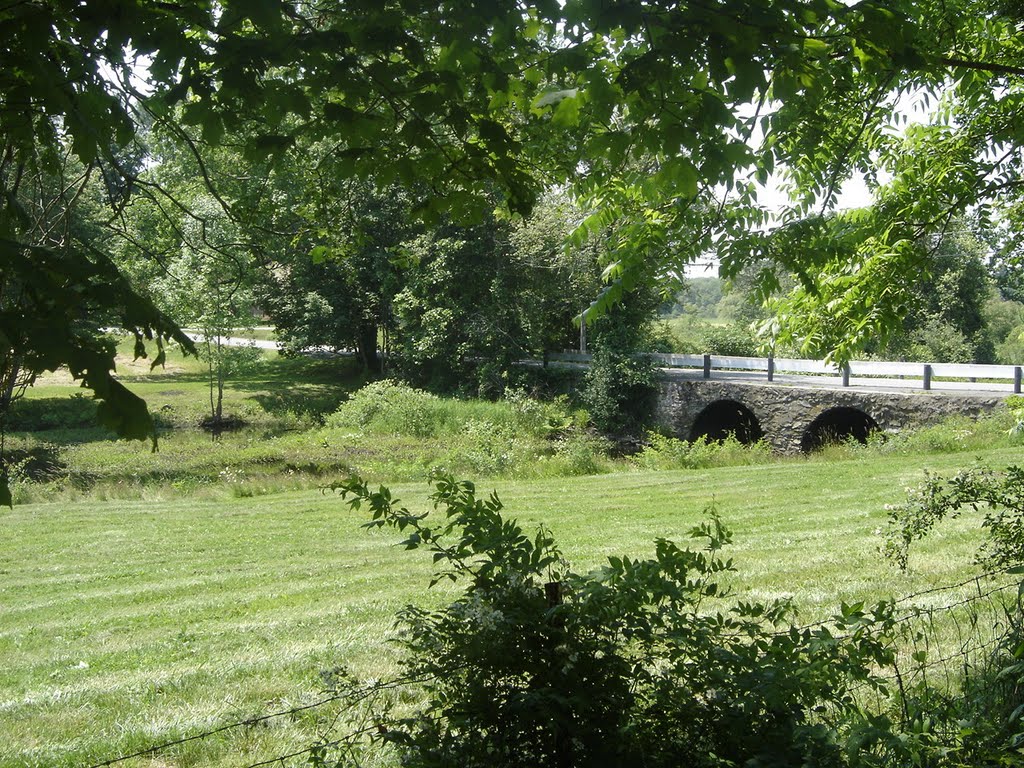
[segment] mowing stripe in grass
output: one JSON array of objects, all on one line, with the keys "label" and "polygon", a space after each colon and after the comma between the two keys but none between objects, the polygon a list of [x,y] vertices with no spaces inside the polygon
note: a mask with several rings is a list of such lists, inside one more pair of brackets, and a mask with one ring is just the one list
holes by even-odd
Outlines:
[{"label": "mowing stripe in grass", "polygon": [[[70,766],[93,762],[228,720],[274,710],[281,701],[309,701],[321,694],[320,671],[346,662],[362,673],[384,677],[395,669],[388,645],[395,610],[407,602],[441,601],[445,593],[424,590],[431,566],[421,555],[396,549],[396,535],[360,530],[365,515],[349,512],[339,498],[308,491],[220,501],[86,502],[26,506],[0,512],[0,657],[0,766]],[[979,538],[976,522],[966,519],[946,525],[913,556],[911,573],[901,574],[879,557],[877,529],[885,524],[884,504],[901,500],[903,487],[920,479],[923,464],[948,471],[971,461],[971,456],[877,457],[831,463],[805,462],[688,472],[630,473],[583,478],[494,483],[510,515],[549,526],[578,571],[600,564],[607,554],[649,555],[654,537],[683,538],[713,498],[736,539],[732,554],[740,570],[731,581],[741,597],[793,596],[807,621],[828,614],[841,600],[868,599],[954,581],[966,573]],[[161,756],[165,765],[239,766],[287,751],[313,737],[315,717],[220,739]],[[425,485],[405,485],[395,489],[414,509],[425,499]],[[995,465],[1013,462],[1018,452],[1006,450],[984,454]]]}]

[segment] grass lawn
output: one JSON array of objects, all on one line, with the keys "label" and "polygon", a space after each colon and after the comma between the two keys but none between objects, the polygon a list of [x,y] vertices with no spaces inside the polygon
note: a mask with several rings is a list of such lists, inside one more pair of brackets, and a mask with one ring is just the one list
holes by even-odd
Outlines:
[{"label": "grass lawn", "polygon": [[[424,502],[426,467],[440,462],[473,479],[487,473],[465,467],[498,467],[494,419],[508,418],[510,405],[451,404],[473,416],[460,432],[418,437],[354,431],[327,416],[363,383],[349,361],[284,360],[273,355],[229,384],[225,410],[246,420],[247,428],[214,441],[197,427],[207,406],[203,364],[172,353],[167,368],[150,371],[146,361],[121,360],[118,375],[149,402],[162,436],[159,454],[138,443],[115,442],[92,425],[95,404],[76,393],[68,376],[47,375],[12,415],[27,431],[8,436],[8,448],[37,462],[40,474],[14,483],[16,506],[0,512],[0,766],[87,766],[237,721],[318,701],[324,693],[322,673],[344,665],[360,675],[384,678],[396,671],[392,616],[403,604],[443,601],[443,588],[426,591],[431,565],[421,553],[405,553],[389,532],[366,532],[340,499],[317,490],[352,466],[386,482],[414,508]],[[548,525],[577,572],[597,566],[609,555],[647,556],[658,536],[682,541],[712,502],[735,533],[733,589],[743,599],[793,598],[807,622],[828,616],[843,601],[872,600],[954,583],[970,574],[980,534],[971,517],[946,524],[912,553],[910,572],[900,573],[879,554],[888,503],[900,502],[925,471],[949,472],[980,459],[999,467],[1016,461],[1021,449],[1007,446],[1006,425],[995,421],[977,426],[954,424],[870,448],[835,447],[813,458],[779,460],[757,454],[730,458],[754,465],[683,471],[642,471],[627,459],[606,457],[586,434],[558,449],[541,437],[505,436],[501,450],[520,457],[499,479],[477,481],[481,493],[496,487],[511,517]],[[309,746],[336,713],[327,705],[117,764],[137,767],[246,766]],[[567,477],[569,471],[607,474]]]},{"label": "grass lawn", "polygon": [[[0,658],[0,766],[81,766],[229,722],[318,699],[323,671],[343,664],[364,675],[385,676],[394,669],[388,645],[394,611],[406,602],[443,599],[442,591],[424,592],[430,566],[421,556],[395,548],[393,534],[359,530],[361,519],[333,497],[309,489],[250,498],[64,502],[18,506],[0,512]],[[889,456],[690,471],[613,474],[581,478],[481,483],[480,490],[497,487],[509,513],[526,522],[546,522],[578,571],[599,563],[607,554],[647,554],[655,537],[683,538],[712,499],[735,533],[738,595],[759,598],[792,595],[808,620],[827,615],[840,601],[900,594],[956,580],[971,570],[970,559],[979,539],[975,520],[948,524],[915,554],[908,574],[898,572],[877,553],[887,503],[901,500],[903,487],[921,478],[923,464],[941,472],[973,461],[974,454],[927,456]],[[244,766],[309,745],[329,708],[242,729],[125,763],[140,766]],[[1012,462],[1020,452],[1006,448],[980,455],[996,465]],[[424,497],[425,484],[398,488],[411,506]]]}]

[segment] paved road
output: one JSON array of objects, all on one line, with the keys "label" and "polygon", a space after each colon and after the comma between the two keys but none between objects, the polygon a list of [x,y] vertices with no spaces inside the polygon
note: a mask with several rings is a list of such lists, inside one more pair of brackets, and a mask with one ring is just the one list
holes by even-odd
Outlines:
[{"label": "paved road", "polygon": [[[221,337],[222,344],[226,346],[252,346],[260,349],[271,350],[278,350],[279,346],[276,341],[244,338],[240,337]],[[322,346],[320,347],[308,347],[302,351],[311,356],[345,356],[354,354],[352,351]],[[196,341],[200,340],[201,336],[193,331],[185,331],[186,335]]]}]

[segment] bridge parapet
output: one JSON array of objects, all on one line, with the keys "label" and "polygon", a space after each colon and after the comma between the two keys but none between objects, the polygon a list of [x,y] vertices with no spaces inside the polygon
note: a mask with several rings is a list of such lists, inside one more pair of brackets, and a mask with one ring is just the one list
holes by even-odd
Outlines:
[{"label": "bridge parapet", "polygon": [[[1002,392],[1022,394],[1022,366],[874,361],[851,361],[842,367],[819,360],[708,355],[651,354],[651,358],[662,368],[701,371],[704,379],[727,377],[734,380],[746,378],[752,381],[784,382],[824,387],[879,387],[908,390],[974,392]],[[560,353],[550,355],[549,359],[556,362],[584,364],[590,362],[591,356],[584,353]]]}]

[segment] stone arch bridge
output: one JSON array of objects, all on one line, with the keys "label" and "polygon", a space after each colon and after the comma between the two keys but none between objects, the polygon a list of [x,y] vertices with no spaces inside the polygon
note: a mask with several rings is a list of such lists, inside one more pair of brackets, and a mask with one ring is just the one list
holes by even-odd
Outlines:
[{"label": "stone arch bridge", "polygon": [[1005,395],[943,392],[899,392],[880,390],[828,388],[754,381],[721,381],[697,379],[679,372],[662,371],[655,416],[659,426],[681,439],[693,440],[703,436],[717,440],[733,433],[741,442],[753,442],[762,438],[776,451],[786,453],[811,450],[830,440],[852,437],[862,441],[874,430],[895,433],[908,428],[932,424],[955,414],[975,417],[1004,405]]}]

